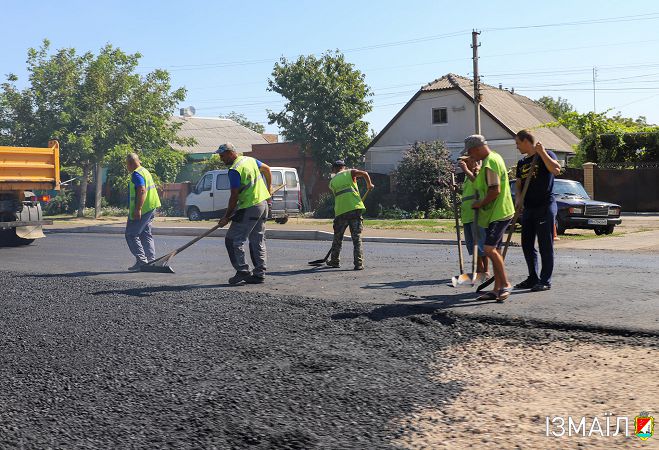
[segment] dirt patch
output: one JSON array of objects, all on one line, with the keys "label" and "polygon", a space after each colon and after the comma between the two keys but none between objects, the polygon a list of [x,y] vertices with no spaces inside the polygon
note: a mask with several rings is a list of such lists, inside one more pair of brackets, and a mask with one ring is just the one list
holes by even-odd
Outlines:
[{"label": "dirt patch", "polygon": [[[462,385],[463,391],[454,402],[437,409],[424,410],[402,421],[409,431],[397,443],[408,448],[493,448],[537,449],[542,448],[650,448],[656,444],[657,435],[644,442],[634,436],[633,418],[642,411],[656,412],[659,405],[659,352],[656,348],[634,347],[627,344],[606,344],[572,341],[564,342],[532,343],[495,338],[482,338],[461,346],[453,346],[438,356],[444,367],[437,367],[437,377],[444,383],[453,381]],[[594,416],[600,420],[605,435],[605,413],[630,417],[630,437],[588,435]],[[565,435],[561,438],[546,435],[546,416],[564,418],[567,425],[569,415],[578,421],[586,416],[586,437]],[[609,434],[614,434],[616,421],[614,417]],[[550,431],[560,431],[550,423]]]}]

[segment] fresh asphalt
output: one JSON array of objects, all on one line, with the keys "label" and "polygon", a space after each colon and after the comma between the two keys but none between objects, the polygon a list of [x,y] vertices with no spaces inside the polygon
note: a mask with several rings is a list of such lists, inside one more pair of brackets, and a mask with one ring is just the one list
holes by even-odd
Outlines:
[{"label": "fresh asphalt", "polygon": [[[330,242],[268,240],[268,275],[266,284],[232,287],[225,283],[234,272],[228,261],[222,238],[206,238],[172,259],[175,274],[129,273],[125,269],[133,262],[121,235],[54,233],[29,247],[0,248],[0,269],[47,276],[110,279],[126,283],[136,281],[151,285],[149,296],[161,291],[219,288],[249,293],[264,293],[299,296],[382,305],[383,308],[413,307],[421,311],[447,310],[457,314],[471,315],[495,321],[517,321],[577,328],[643,332],[659,335],[659,280],[655,275],[659,270],[659,259],[652,253],[579,250],[558,250],[552,291],[538,293],[516,290],[504,304],[478,301],[472,289],[455,289],[449,286],[450,278],[459,273],[456,248],[448,246],[365,243],[365,271],[352,271],[352,243],[344,243],[341,269],[313,268],[306,263],[326,255]],[[521,282],[527,274],[520,248],[510,248],[507,266],[512,283]],[[157,255],[162,255],[188,241],[189,237],[162,236],[156,239]]]}]

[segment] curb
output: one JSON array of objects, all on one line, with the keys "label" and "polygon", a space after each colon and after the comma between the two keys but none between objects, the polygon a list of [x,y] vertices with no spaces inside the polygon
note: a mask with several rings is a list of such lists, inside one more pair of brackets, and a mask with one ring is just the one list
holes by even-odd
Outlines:
[{"label": "curb", "polygon": [[[324,231],[314,230],[276,230],[268,229],[266,232],[266,239],[296,240],[333,241],[333,233]],[[363,242],[403,244],[448,245],[455,245],[456,240],[445,239],[404,238],[385,237],[362,237]],[[70,233],[117,234],[124,234],[124,228],[116,226],[84,226],[86,227],[64,228],[54,228],[43,230],[47,234]],[[188,236],[192,237],[197,236],[206,229],[195,227],[153,227],[153,235],[164,236]],[[227,229],[219,229],[209,235],[212,237],[223,237],[227,234]],[[344,241],[351,241],[350,236],[344,236]]]}]

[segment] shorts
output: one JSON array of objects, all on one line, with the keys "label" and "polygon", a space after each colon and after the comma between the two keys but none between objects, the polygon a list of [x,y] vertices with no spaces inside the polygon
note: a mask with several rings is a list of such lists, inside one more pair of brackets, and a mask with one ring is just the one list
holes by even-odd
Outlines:
[{"label": "shorts", "polygon": [[486,236],[484,245],[494,247],[501,247],[503,242],[503,237],[507,229],[510,224],[512,219],[510,218],[490,223],[488,227],[486,232]]},{"label": "shorts", "polygon": [[[463,224],[465,239],[465,243],[467,247],[468,254],[472,256],[474,243],[473,242],[473,223],[474,222]],[[478,247],[480,256],[485,256],[484,248],[486,233],[486,229],[478,226]]]}]

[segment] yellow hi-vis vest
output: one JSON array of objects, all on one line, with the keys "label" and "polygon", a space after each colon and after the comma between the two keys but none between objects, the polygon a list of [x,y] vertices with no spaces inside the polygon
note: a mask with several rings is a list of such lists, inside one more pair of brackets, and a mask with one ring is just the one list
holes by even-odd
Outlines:
[{"label": "yellow hi-vis vest", "polygon": [[329,184],[330,189],[335,197],[335,216],[338,216],[347,212],[360,209],[366,209],[361,199],[357,184],[353,179],[349,168],[336,174],[331,180]]},{"label": "yellow hi-vis vest", "polygon": [[240,175],[241,181],[241,185],[239,189],[239,193],[237,209],[244,209],[258,204],[270,198],[270,194],[264,181],[255,159],[247,156],[238,156],[230,168],[237,171]]},{"label": "yellow hi-vis vest", "polygon": [[[146,195],[144,203],[141,210],[143,215],[150,212],[161,206],[161,204],[154,181],[149,171],[143,167],[140,166],[134,171],[143,177],[145,181]],[[132,221],[135,212],[136,192],[135,185],[131,180],[129,187],[130,192],[129,209],[129,217]]]}]

